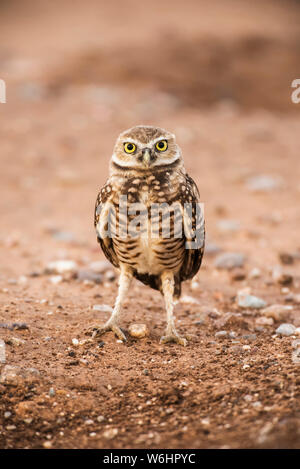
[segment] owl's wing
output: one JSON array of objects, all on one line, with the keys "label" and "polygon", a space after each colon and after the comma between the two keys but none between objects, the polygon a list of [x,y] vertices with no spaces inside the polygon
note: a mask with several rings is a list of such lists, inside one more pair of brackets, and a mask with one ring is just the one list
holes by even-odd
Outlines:
[{"label": "owl's wing", "polygon": [[[112,237],[108,234],[109,218],[110,214],[112,194],[111,189],[109,182],[107,182],[101,190],[98,195],[96,200],[94,216],[94,225],[96,229],[97,239],[107,259],[117,268],[119,267],[119,262],[113,246]],[[109,191],[107,190],[109,187]]]},{"label": "owl's wing", "polygon": [[205,233],[205,227],[203,209],[200,204],[200,195],[197,186],[191,177],[187,175],[186,178],[186,187],[188,190],[188,195],[192,197],[191,201],[182,197],[183,207],[183,224],[184,226],[183,235],[185,239],[185,251],[184,260],[180,272],[180,280],[182,281],[193,278],[200,268],[204,251]]}]

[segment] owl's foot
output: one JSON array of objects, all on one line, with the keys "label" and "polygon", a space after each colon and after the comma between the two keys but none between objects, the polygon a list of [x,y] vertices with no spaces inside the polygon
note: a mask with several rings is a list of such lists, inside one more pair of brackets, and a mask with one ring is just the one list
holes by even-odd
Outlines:
[{"label": "owl's foot", "polygon": [[109,331],[110,331],[114,332],[117,337],[124,342],[128,341],[127,340],[125,335],[119,326],[116,324],[108,321],[108,322],[101,327],[95,326],[93,327],[89,330],[93,338],[100,336],[105,333]]},{"label": "owl's foot", "polygon": [[172,333],[161,337],[160,342],[161,343],[165,344],[166,343],[176,343],[180,345],[186,346],[187,345],[187,341],[185,338],[181,337],[176,333]]}]

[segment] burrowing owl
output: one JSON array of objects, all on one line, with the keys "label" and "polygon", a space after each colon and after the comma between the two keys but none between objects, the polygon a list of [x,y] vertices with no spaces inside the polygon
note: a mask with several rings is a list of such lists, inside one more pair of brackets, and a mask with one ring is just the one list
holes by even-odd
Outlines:
[{"label": "burrowing owl", "polygon": [[204,221],[199,202],[199,193],[196,185],[191,177],[187,175],[180,150],[172,133],[160,128],[140,125],[132,128],[120,134],[116,142],[110,165],[110,176],[97,198],[95,209],[95,224],[98,240],[106,257],[120,272],[118,294],[111,317],[103,326],[94,328],[94,336],[112,330],[123,342],[127,339],[119,326],[121,307],[129,288],[133,277],[152,288],[160,291],[164,297],[167,315],[167,326],[165,336],[161,337],[161,342],[176,342],[186,346],[186,339],[179,336],[175,327],[173,315],[174,300],[180,297],[182,281],[192,278],[200,268],[204,247]]}]

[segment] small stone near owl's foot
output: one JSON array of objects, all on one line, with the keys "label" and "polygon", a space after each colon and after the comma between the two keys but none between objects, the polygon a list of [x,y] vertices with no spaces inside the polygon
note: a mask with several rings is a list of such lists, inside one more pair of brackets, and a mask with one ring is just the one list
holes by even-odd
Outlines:
[{"label": "small stone near owl's foot", "polygon": [[184,338],[176,334],[168,334],[170,335],[162,336],[159,342],[164,344],[167,343],[176,343],[180,345],[186,346],[187,344],[187,340]]},{"label": "small stone near owl's foot", "polygon": [[109,331],[110,331],[114,332],[117,337],[124,342],[128,341],[127,340],[125,335],[119,326],[115,324],[107,323],[102,326],[98,327],[99,326],[95,326],[89,329],[89,331],[93,338],[100,336],[105,333]]}]

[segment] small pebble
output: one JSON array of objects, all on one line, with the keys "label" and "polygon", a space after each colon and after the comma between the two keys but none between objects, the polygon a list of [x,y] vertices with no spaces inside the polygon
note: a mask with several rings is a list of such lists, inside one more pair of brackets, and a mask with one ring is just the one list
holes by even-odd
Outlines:
[{"label": "small pebble", "polygon": [[101,415],[97,417],[97,421],[100,423],[101,423],[105,420],[104,416]]},{"label": "small pebble", "polygon": [[138,338],[142,338],[148,335],[148,330],[146,325],[144,324],[131,324],[128,329],[129,333],[132,337]]},{"label": "small pebble", "polygon": [[255,334],[245,334],[247,335],[243,335],[242,338],[243,339],[247,340],[254,341],[257,339],[257,335]]},{"label": "small pebble", "polygon": [[71,260],[59,260],[51,262],[46,266],[46,273],[61,274],[68,272],[75,272],[77,269],[77,263]]},{"label": "small pebble", "polygon": [[185,295],[180,298],[180,302],[186,304],[199,304],[199,301],[196,299],[190,296]]},{"label": "small pebble", "polygon": [[261,270],[258,268],[253,268],[249,273],[249,278],[252,279],[256,279],[261,277]]},{"label": "small pebble", "polygon": [[219,331],[215,333],[215,337],[220,337],[222,338],[227,337],[228,333],[227,331],[223,330],[224,331]]},{"label": "small pebble", "polygon": [[226,232],[230,233],[238,231],[240,228],[240,222],[236,220],[222,219],[217,222],[217,228],[222,232]]},{"label": "small pebble", "polygon": [[5,428],[9,431],[12,431],[16,429],[16,426],[14,425],[9,425]]},{"label": "small pebble", "polygon": [[229,338],[234,339],[235,339],[237,335],[234,331],[230,331],[228,335]]},{"label": "small pebble", "polygon": [[63,279],[62,275],[54,275],[56,276],[51,276],[50,278],[50,282],[55,285],[61,283]]},{"label": "small pebble", "polygon": [[292,306],[288,305],[273,304],[265,308],[261,311],[265,316],[270,317],[277,321],[278,321],[284,318],[287,314],[292,312],[293,309]]},{"label": "small pebble", "polygon": [[87,419],[87,421],[86,419],[84,423],[86,424],[84,425],[93,425],[94,423],[95,422],[91,419]]},{"label": "small pebble", "polygon": [[97,273],[97,272],[80,269],[77,273],[77,279],[82,282],[87,280],[95,283],[98,284],[102,283],[103,278],[101,274]]},{"label": "small pebble", "polygon": [[99,303],[98,305],[94,305],[93,308],[94,311],[109,312],[110,314],[113,310],[114,309],[110,306],[105,304],[100,305]]},{"label": "small pebble", "polygon": [[274,323],[274,321],[272,317],[266,317],[262,316],[264,317],[260,317],[255,320],[255,323],[258,325],[273,325]]},{"label": "small pebble", "polygon": [[219,254],[215,260],[214,264],[217,269],[225,269],[229,270],[235,268],[239,268],[244,266],[245,258],[244,254],[238,253],[221,253],[223,254]]},{"label": "small pebble", "polygon": [[262,408],[262,403],[259,401],[257,401],[252,404],[253,407],[258,409]]},{"label": "small pebble", "polygon": [[9,342],[13,345],[18,347],[25,344],[26,342],[26,341],[20,338],[14,337],[13,337],[9,339]]},{"label": "small pebble", "polygon": [[51,441],[46,441],[43,443],[43,447],[46,449],[48,449],[52,448],[52,445]]},{"label": "small pebble", "polygon": [[238,292],[237,296],[237,300],[238,306],[243,307],[241,308],[260,309],[266,307],[267,305],[265,301],[253,295],[248,294],[246,290],[242,290]]},{"label": "small pebble", "polygon": [[289,336],[294,334],[296,329],[296,328],[293,324],[285,323],[283,324],[281,324],[276,330],[276,334],[285,336]]},{"label": "small pebble", "polygon": [[103,435],[105,439],[110,440],[114,438],[118,433],[118,429],[114,428],[115,429],[109,429],[104,432]]},{"label": "small pebble", "polygon": [[247,189],[252,192],[267,192],[272,191],[281,187],[282,187],[283,183],[282,179],[279,176],[275,177],[268,175],[264,175],[263,174],[259,175],[253,176],[247,179],[246,184]]},{"label": "small pebble", "polygon": [[0,363],[5,364],[6,362],[6,350],[5,343],[1,338],[0,341]]},{"label": "small pebble", "polygon": [[49,391],[49,395],[50,397],[54,397],[56,393],[55,394],[55,390],[52,386]]},{"label": "small pebble", "polygon": [[5,413],[4,411],[4,418],[7,419],[11,417],[12,413],[10,411],[6,411]]}]

